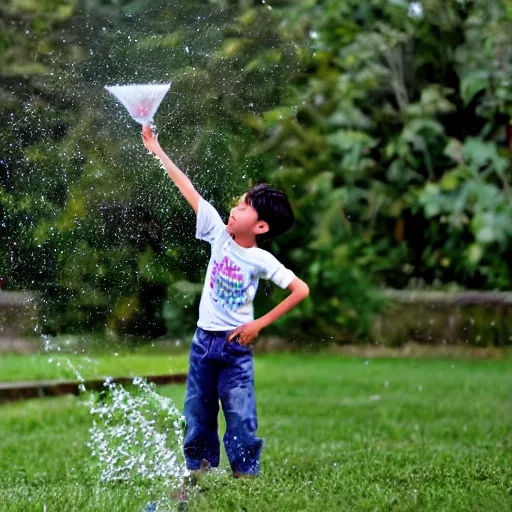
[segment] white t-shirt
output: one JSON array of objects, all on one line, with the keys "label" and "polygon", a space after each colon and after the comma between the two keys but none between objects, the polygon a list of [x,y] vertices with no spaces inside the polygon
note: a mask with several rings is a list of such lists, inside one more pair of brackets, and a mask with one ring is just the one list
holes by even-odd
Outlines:
[{"label": "white t-shirt", "polygon": [[269,279],[285,290],[296,275],[281,263],[269,252],[257,247],[243,248],[232,239],[217,210],[202,197],[198,207],[197,215],[196,238],[207,241],[211,244],[211,254],[200,302],[197,326],[205,330],[218,331],[232,330],[243,324],[254,320],[253,302],[260,278]]}]

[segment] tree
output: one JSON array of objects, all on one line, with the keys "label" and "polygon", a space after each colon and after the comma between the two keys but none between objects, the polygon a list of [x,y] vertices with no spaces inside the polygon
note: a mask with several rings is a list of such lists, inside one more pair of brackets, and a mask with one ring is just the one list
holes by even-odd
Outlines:
[{"label": "tree", "polygon": [[262,117],[269,137],[260,151],[275,154],[275,169],[268,178],[278,183],[293,197],[302,232],[311,234],[307,244],[297,232],[282,249],[293,264],[305,270],[305,280],[313,285],[312,303],[296,313],[293,321],[309,322],[322,327],[327,335],[338,328],[368,336],[372,313],[380,307],[371,286],[446,286],[453,282],[462,287],[510,288],[512,278],[509,267],[511,244],[510,150],[506,144],[505,132],[510,121],[510,6],[503,2],[454,2],[367,2],[328,0],[300,3],[286,11],[286,23],[300,28],[311,37],[312,53],[306,76],[297,77],[297,90],[287,103]]},{"label": "tree", "polygon": [[[196,320],[183,309],[198,297],[197,281],[205,264],[205,250],[191,250],[195,220],[174,187],[142,149],[139,130],[123,109],[102,89],[109,83],[172,81],[172,89],[157,118],[163,145],[189,174],[197,188],[224,212],[232,199],[247,187],[249,170],[258,166],[258,159],[249,154],[252,132],[242,121],[246,116],[260,113],[280,102],[280,86],[294,70],[295,57],[288,42],[281,39],[271,13],[265,7],[247,8],[210,2],[161,2],[150,7],[127,2],[120,5],[82,4],[58,29],[60,39],[71,48],[65,58],[62,54],[45,76],[45,87],[51,92],[43,106],[27,118],[26,132],[31,136],[20,149],[31,171],[31,189],[22,184],[28,179],[18,164],[17,171],[21,178],[14,191],[31,202],[28,208],[34,214],[34,202],[43,201],[45,209],[32,221],[15,267],[10,273],[12,287],[32,286],[49,298],[45,323],[55,330],[104,329],[105,325],[115,331],[155,336],[166,332],[165,315],[170,329],[180,317],[179,329]],[[27,250],[42,263],[38,279],[27,279]],[[270,62],[282,64],[271,69],[264,65]],[[40,122],[54,128],[40,131]]]}]

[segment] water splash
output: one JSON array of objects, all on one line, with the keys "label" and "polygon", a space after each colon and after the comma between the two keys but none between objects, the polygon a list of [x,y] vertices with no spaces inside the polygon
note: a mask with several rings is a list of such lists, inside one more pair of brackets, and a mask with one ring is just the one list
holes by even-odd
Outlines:
[{"label": "water splash", "polygon": [[[182,449],[184,432],[185,420],[171,399],[158,394],[155,386],[139,376],[133,379],[134,389],[129,391],[119,384],[114,383],[111,378],[107,378],[104,383],[105,391],[100,394],[90,393],[86,402],[92,417],[92,425],[89,431],[90,436],[87,445],[92,454],[94,471],[101,482],[117,482],[128,481],[134,484],[141,484],[150,501],[146,509],[156,512],[175,510],[177,505],[172,493],[182,486],[190,473],[186,468]],[[63,368],[68,367],[78,380],[81,394],[87,393],[86,381],[81,374],[84,363],[97,365],[99,361],[83,356],[77,362],[73,362],[62,349],[60,342],[49,335],[41,335],[41,342],[44,352],[51,354],[48,362]]]},{"label": "water splash", "polygon": [[166,84],[136,84],[120,86],[105,86],[105,89],[115,96],[126,108],[133,119],[137,122],[143,125],[153,125],[153,118],[157,111],[160,104],[170,88],[171,83]]},{"label": "water splash", "polygon": [[171,400],[158,394],[153,385],[140,378],[136,378],[132,381],[136,389],[133,393],[128,392],[124,387],[107,380],[105,386],[108,392],[105,398],[96,400],[91,409],[94,420],[90,432],[90,440],[88,444],[100,470],[100,479],[105,482],[142,480],[154,484],[161,483],[165,488],[170,490],[180,486],[188,474],[184,461],[182,450],[184,426],[184,418]]}]

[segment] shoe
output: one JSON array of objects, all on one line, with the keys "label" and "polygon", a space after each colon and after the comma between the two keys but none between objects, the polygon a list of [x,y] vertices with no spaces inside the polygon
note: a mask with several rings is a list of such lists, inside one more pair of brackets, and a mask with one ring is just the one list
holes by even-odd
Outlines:
[{"label": "shoe", "polygon": [[204,459],[200,461],[200,466],[199,470],[192,470],[189,479],[191,485],[197,485],[207,472],[211,470],[211,465],[209,461]]},{"label": "shoe", "polygon": [[211,465],[209,461],[205,459],[202,459],[200,463],[200,472],[204,473],[210,470],[211,469]]},{"label": "shoe", "polygon": [[209,461],[202,459],[200,465],[200,470],[193,470],[185,483],[171,493],[171,497],[177,502],[182,503],[188,501],[189,497],[190,490],[190,486],[195,486],[199,484],[201,480],[204,476],[211,468]]}]

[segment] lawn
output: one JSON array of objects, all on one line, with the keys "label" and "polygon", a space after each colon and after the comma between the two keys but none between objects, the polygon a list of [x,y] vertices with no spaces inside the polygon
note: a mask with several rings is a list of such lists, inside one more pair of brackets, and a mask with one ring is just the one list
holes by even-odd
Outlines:
[{"label": "lawn", "polygon": [[[188,511],[263,511],[446,510],[503,511],[512,509],[512,361],[510,357],[500,360],[386,359],[366,359],[327,355],[272,354],[256,356],[256,379],[260,434],[265,440],[261,477],[253,480],[233,480],[226,471],[207,476],[188,504]],[[65,397],[0,406],[0,506],[2,511],[143,511],[153,491],[143,485],[104,485],[99,482],[86,446],[91,419],[85,399]],[[161,392],[183,406],[184,385],[161,388]],[[107,372],[116,359],[110,358],[99,364]],[[145,373],[140,361],[137,369]],[[227,468],[225,456],[221,465]]]},{"label": "lawn", "polygon": [[140,353],[133,352],[101,354],[90,357],[85,355],[51,353],[24,355],[12,354],[0,355],[0,381],[38,380],[77,380],[77,372],[84,379],[101,377],[142,376],[182,373],[186,372],[188,367],[188,354],[162,354]]}]

